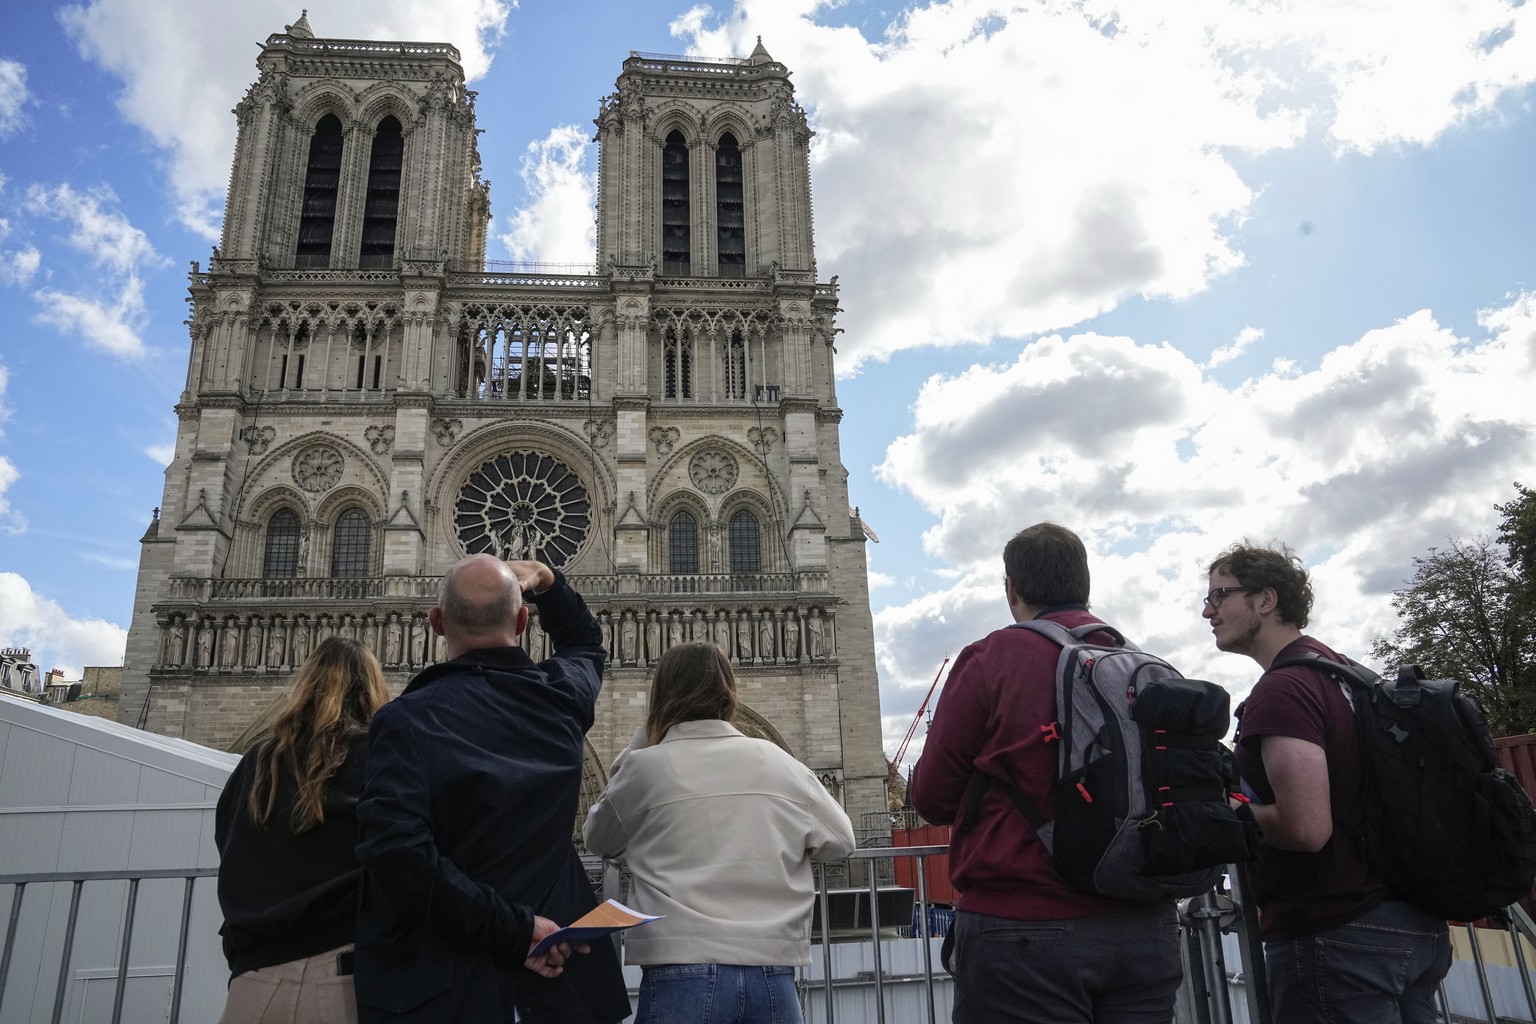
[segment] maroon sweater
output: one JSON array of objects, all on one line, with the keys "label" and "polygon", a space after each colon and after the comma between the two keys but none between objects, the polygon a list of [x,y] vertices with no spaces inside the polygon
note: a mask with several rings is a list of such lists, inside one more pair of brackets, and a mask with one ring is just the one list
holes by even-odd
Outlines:
[{"label": "maroon sweater", "polygon": [[[975,769],[1012,782],[1049,819],[1054,817],[1058,746],[1044,742],[1041,729],[1056,720],[1055,678],[1061,648],[1047,638],[1028,630],[1003,628],[966,647],[957,658],[943,690],[909,791],[913,807],[930,823],[951,824],[961,813],[965,790]],[[1017,920],[1059,920],[1096,916],[1149,905],[1144,902],[1110,900],[1087,893],[1062,879],[1027,821],[999,787],[990,787],[970,828],[953,834],[949,853],[951,881],[961,893],[960,909]],[[1041,616],[1070,628],[1100,621],[1079,605],[1049,610]]]}]

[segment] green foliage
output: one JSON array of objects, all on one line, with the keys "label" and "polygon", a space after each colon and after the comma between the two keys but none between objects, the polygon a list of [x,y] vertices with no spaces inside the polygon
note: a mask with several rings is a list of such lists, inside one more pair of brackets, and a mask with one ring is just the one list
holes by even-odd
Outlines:
[{"label": "green foliage", "polygon": [[1517,484],[1518,498],[1496,508],[1504,516],[1497,541],[1481,535],[1470,541],[1454,540],[1448,549],[1431,549],[1427,556],[1415,558],[1413,578],[1392,596],[1401,623],[1390,636],[1377,638],[1372,648],[1372,657],[1388,665],[1419,664],[1430,677],[1458,679],[1482,701],[1495,736],[1536,732],[1536,662],[1531,645],[1536,636],[1536,492]]}]

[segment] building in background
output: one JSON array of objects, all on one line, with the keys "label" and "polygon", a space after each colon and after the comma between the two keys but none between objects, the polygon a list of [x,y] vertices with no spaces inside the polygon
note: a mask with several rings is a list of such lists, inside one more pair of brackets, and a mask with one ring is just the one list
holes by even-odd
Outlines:
[{"label": "building in background", "polygon": [[[785,68],[760,44],[747,59],[711,60],[631,54],[595,122],[600,149],[597,258],[591,267],[500,267],[484,262],[490,193],[480,176],[475,101],[450,44],[317,39],[303,19],[263,44],[257,80],[235,110],[239,126],[221,243],[206,271],[193,264],[190,360],[163,502],[145,536],[123,676],[120,721],[222,748],[239,747],[292,671],[325,636],[350,635],[374,649],[396,687],[441,654],[425,618],[443,570],[468,552],[543,559],[567,573],[601,620],[611,661],[597,724],[589,736],[589,791],[643,718],[650,667],[668,646],[693,638],[717,643],[738,667],[744,729],[778,742],[815,770],[855,817],[884,809],[886,796],[863,524],[849,510],[833,370],[837,283],[818,281],[812,234],[807,124]],[[536,623],[525,642],[536,659],[548,650]]]}]

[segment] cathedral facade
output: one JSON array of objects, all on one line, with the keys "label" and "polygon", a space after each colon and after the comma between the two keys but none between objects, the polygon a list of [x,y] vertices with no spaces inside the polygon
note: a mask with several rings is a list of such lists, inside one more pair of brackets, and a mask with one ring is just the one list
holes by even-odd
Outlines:
[{"label": "cathedral facade", "polygon": [[[539,273],[485,263],[490,191],[480,177],[475,104],[452,45],[315,38],[304,19],[264,43],[257,80],[235,110],[239,125],[221,241],[207,270],[192,264],[189,366],[162,506],[144,538],[119,711],[126,723],[220,747],[239,746],[319,640],[346,634],[372,647],[396,689],[442,652],[426,621],[443,571],[468,552],[541,559],[564,571],[602,623],[610,660],[588,756],[591,788],[644,717],[650,668],[666,647],[689,639],[716,642],[737,666],[743,729],[781,744],[817,772],[855,817],[884,808],[884,769],[863,525],[849,507],[833,374],[837,281],[818,282],[813,248],[807,124],[785,68],[760,45],[749,58],[717,61],[631,54],[599,112],[598,248],[588,273]],[[524,641],[535,659],[548,653],[536,620]]]}]

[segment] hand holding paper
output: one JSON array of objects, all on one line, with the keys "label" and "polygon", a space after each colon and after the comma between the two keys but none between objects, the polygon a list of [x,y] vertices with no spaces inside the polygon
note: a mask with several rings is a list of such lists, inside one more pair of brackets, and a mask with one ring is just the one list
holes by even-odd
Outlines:
[{"label": "hand holding paper", "polygon": [[545,954],[555,945],[584,943],[659,919],[661,915],[647,915],[641,914],[610,898],[570,925],[546,935],[530,952],[530,959]]}]

